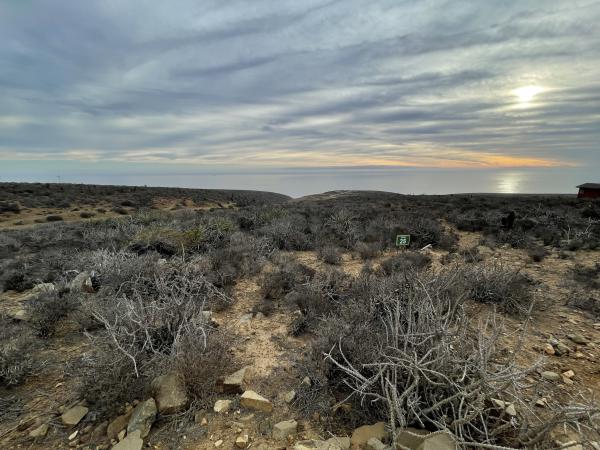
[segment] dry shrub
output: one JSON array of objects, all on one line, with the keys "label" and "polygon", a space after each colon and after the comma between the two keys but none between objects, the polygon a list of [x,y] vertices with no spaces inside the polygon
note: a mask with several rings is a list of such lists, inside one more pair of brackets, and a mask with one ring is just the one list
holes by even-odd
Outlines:
[{"label": "dry shrub", "polygon": [[571,292],[567,301],[567,305],[574,307],[587,312],[591,314],[595,318],[600,318],[600,299],[591,292],[587,291],[578,290]]},{"label": "dry shrub", "polygon": [[383,261],[380,266],[381,273],[385,275],[391,275],[395,273],[402,272],[409,270],[422,270],[428,268],[431,263],[431,258],[427,255],[422,253],[407,251],[403,251]]},{"label": "dry shrub", "polygon": [[[214,299],[226,297],[222,292],[204,278],[192,265],[177,268],[166,265],[151,276],[138,276],[123,283],[112,298],[91,305],[93,315],[104,327],[104,332],[89,335],[97,353],[89,366],[93,369],[95,362],[101,365],[117,360],[128,380],[135,380],[135,386],[161,372],[183,367],[184,360],[191,366],[183,375],[191,393],[206,392],[201,382],[202,370],[207,377],[212,366],[220,367],[221,362],[212,358],[223,358],[224,344],[218,334],[212,332],[205,311]],[[112,395],[116,398],[131,395],[122,390],[127,388],[126,384],[118,383]],[[199,375],[192,376],[196,369]],[[216,342],[210,342],[214,336]]]},{"label": "dry shrub", "polygon": [[342,258],[342,254],[339,248],[330,245],[326,245],[319,248],[318,253],[318,257],[324,262],[331,265],[340,265]]},{"label": "dry shrub", "polygon": [[33,329],[36,330],[37,335],[42,338],[49,338],[53,336],[61,320],[77,309],[79,303],[76,296],[65,290],[55,290],[55,291],[42,294],[30,300],[26,306],[31,316],[29,322]]},{"label": "dry shrub", "polygon": [[231,358],[226,357],[232,345],[233,341],[231,337],[222,331],[205,328],[206,337],[197,331],[188,333],[180,341],[175,353],[173,364],[174,369],[181,375],[189,395],[197,401],[197,406],[204,408],[210,408],[214,403],[215,398],[218,394],[216,390],[217,381],[225,375],[234,372],[237,368]]},{"label": "dry shrub", "polygon": [[29,375],[40,365],[40,361],[35,361],[31,354],[34,348],[35,343],[33,338],[26,330],[18,329],[16,324],[12,323],[7,318],[0,318],[0,387],[11,387],[21,384],[25,379]]},{"label": "dry shrub", "polygon": [[382,247],[381,243],[377,242],[372,242],[368,243],[364,242],[357,242],[354,248],[355,251],[361,259],[365,260],[374,258],[378,256],[382,251]]},{"label": "dry shrub", "polygon": [[[455,269],[444,273],[414,273],[373,280],[368,284],[369,302],[347,302],[323,322],[317,347],[325,356],[328,365],[326,372],[331,389],[346,396],[336,395],[340,404],[350,401],[361,404],[355,408],[370,416],[385,418],[393,429],[411,426],[432,431],[441,430],[452,433],[462,446],[481,445],[493,448],[498,445],[539,448],[548,448],[550,430],[557,425],[566,424],[584,426],[598,411],[597,407],[577,404],[562,408],[549,407],[543,418],[534,410],[535,397],[526,402],[523,391],[531,387],[526,378],[537,366],[521,367],[516,363],[521,341],[516,342],[515,351],[508,359],[497,348],[501,331],[493,316],[471,328],[463,306],[469,290],[460,271]],[[514,405],[518,415],[510,416],[491,399],[500,399]]]},{"label": "dry shrub", "polygon": [[530,286],[531,282],[521,271],[508,269],[499,264],[495,264],[487,265],[483,264],[469,267],[464,269],[463,274],[467,281],[469,288],[469,296],[474,300],[483,303],[494,304],[502,311],[509,314],[522,314],[528,312],[533,302],[533,297]]},{"label": "dry shrub", "polygon": [[62,216],[60,215],[49,215],[47,216],[46,217],[46,221],[49,222],[53,222],[62,221],[64,220]]},{"label": "dry shrub", "polygon": [[262,276],[260,283],[262,292],[264,297],[270,299],[280,299],[288,293],[292,291],[296,285],[307,282],[314,276],[315,271],[308,267],[289,258],[282,257],[274,270],[267,272]]}]

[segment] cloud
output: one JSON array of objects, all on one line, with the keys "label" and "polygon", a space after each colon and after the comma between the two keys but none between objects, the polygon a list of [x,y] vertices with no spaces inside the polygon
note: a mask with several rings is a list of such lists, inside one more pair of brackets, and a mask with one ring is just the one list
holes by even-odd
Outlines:
[{"label": "cloud", "polygon": [[[600,3],[574,4],[553,0],[458,2],[446,0],[402,1],[317,0],[239,1],[180,0],[174,4],[150,3],[141,0],[78,3],[64,0],[7,1],[0,4],[0,96],[0,157],[4,159],[154,162],[169,164],[230,165],[265,167],[392,165],[422,167],[538,167],[600,165],[600,127]],[[539,85],[546,87],[530,104],[520,106],[512,92],[520,86]]]}]

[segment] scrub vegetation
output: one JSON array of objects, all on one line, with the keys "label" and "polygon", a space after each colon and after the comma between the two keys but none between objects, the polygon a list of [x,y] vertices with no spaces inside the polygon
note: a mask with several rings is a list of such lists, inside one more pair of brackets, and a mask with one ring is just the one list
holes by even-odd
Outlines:
[{"label": "scrub vegetation", "polygon": [[[180,446],[184,428],[191,438],[206,439],[193,417],[208,417],[212,434],[229,429],[212,410],[214,401],[229,393],[218,389],[225,377],[242,367],[251,367],[253,381],[276,405],[275,417],[305,420],[304,430],[319,430],[320,436],[352,434],[353,427],[379,421],[386,423],[388,444],[399,444],[403,430],[444,431],[460,448],[561,448],[561,433],[587,445],[598,438],[598,374],[594,367],[600,335],[597,325],[599,307],[600,203],[584,202],[565,196],[408,196],[378,192],[333,192],[293,200],[269,193],[68,185],[3,184],[2,217],[18,216],[22,208],[46,206],[59,200],[79,208],[78,220],[47,219],[48,223],[6,229],[0,233],[0,334],[0,398],[31,402],[45,389],[62,389],[54,396],[67,406],[82,400],[90,411],[79,425],[78,446],[108,445],[111,438],[93,431],[121,415],[128,404],[147,399],[158,376],[175,373],[189,401],[177,414],[160,413],[148,440],[155,443],[169,434],[173,448]],[[1,419],[0,440],[6,448],[23,441],[42,448],[65,443],[70,432],[57,425],[56,406],[42,402],[48,409],[35,412],[54,430],[43,437],[29,435],[36,421],[23,425],[34,414],[26,409]],[[190,206],[159,208],[157,198],[178,196],[222,204],[205,210]],[[274,449],[271,433],[258,420],[256,427],[248,426],[255,441]],[[560,314],[572,318],[577,330],[551,328]],[[99,204],[125,209],[115,217],[101,218]],[[400,249],[394,247],[396,234],[410,234],[410,246]],[[294,400],[282,402],[280,393],[294,389]],[[273,369],[285,366],[285,376]],[[574,368],[575,377],[562,374]]]}]

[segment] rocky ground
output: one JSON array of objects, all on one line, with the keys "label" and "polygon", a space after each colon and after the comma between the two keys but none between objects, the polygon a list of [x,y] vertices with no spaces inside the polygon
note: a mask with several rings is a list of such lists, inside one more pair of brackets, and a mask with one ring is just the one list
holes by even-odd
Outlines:
[{"label": "rocky ground", "polygon": [[[232,307],[211,314],[213,322],[235,336],[235,344],[223,358],[230,358],[239,364],[224,375],[223,384],[215,387],[215,401],[210,406],[189,404],[187,397],[176,377],[167,375],[153,381],[151,395],[121,406],[121,415],[99,422],[89,410],[84,399],[75,397],[69,363],[86,352],[89,344],[86,337],[66,320],[59,332],[35,358],[46,362],[37,375],[29,378],[26,384],[1,392],[0,448],[72,448],[130,450],[144,448],[221,449],[343,449],[352,448],[386,449],[387,432],[383,423],[370,424],[354,429],[341,429],[333,436],[328,430],[326,417],[303,417],[294,402],[296,391],[313,380],[306,377],[298,363],[309,348],[309,337],[297,338],[290,335],[289,329],[295,313],[277,305],[269,317],[256,310],[262,299],[257,276],[236,283]],[[592,265],[600,260],[600,251],[577,251],[566,256],[555,250],[541,262],[535,262],[523,251],[510,248],[492,249],[479,245],[479,255],[484,259],[520,268],[535,281],[536,313],[532,322],[503,316],[505,352],[512,352],[523,334],[523,364],[532,364],[541,358],[545,360],[544,368],[537,373],[539,377],[549,381],[538,406],[542,411],[546,402],[563,401],[579,396],[595,397],[600,391],[600,324],[590,316],[565,304],[571,289],[568,272],[576,264]],[[408,430],[398,439],[411,449],[449,449],[455,447],[448,436],[439,433],[425,436]],[[0,295],[0,312],[27,326],[26,312],[21,304],[32,294],[8,292]],[[345,254],[340,268],[355,275],[363,268],[363,261]],[[313,269],[324,265],[313,252],[293,252],[293,256]],[[482,237],[477,233],[460,232],[460,246],[466,249],[478,245]],[[554,430],[555,441],[562,444],[579,439],[574,431]],[[448,252],[428,248],[435,265],[440,265]],[[486,305],[474,304],[472,310],[473,319],[490,311]],[[511,404],[501,406],[511,415]],[[374,260],[375,265],[389,254]]]}]

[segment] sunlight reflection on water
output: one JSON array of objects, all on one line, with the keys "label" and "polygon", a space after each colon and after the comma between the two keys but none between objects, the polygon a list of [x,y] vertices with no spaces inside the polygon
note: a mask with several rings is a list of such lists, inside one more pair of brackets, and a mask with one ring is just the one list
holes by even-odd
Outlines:
[{"label": "sunlight reflection on water", "polygon": [[508,172],[506,173],[500,173],[496,175],[497,179],[497,192],[501,193],[510,194],[522,192],[522,181],[527,175],[522,172]]}]

